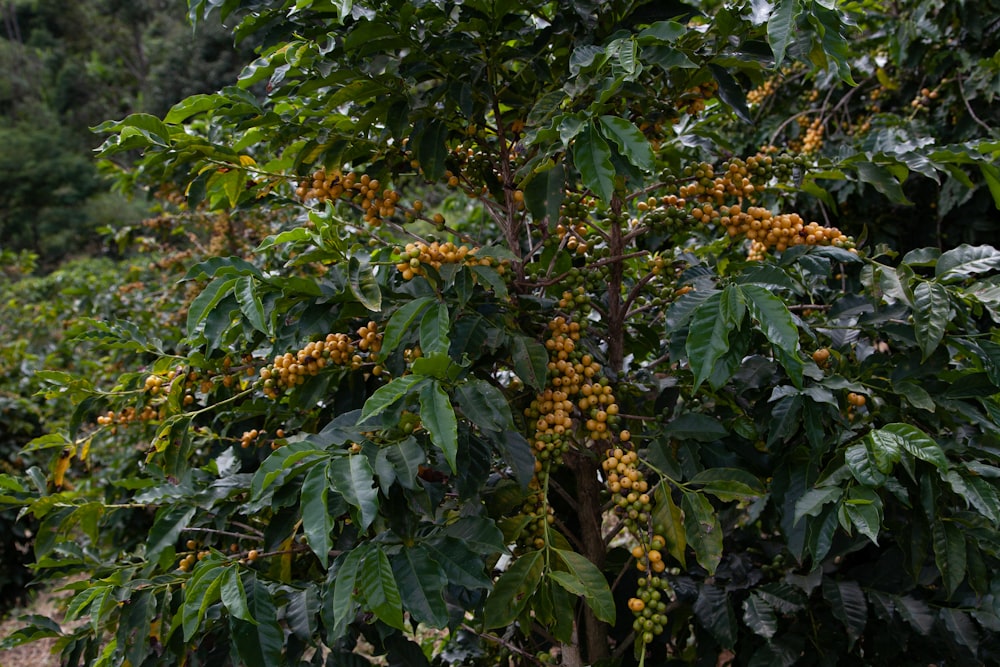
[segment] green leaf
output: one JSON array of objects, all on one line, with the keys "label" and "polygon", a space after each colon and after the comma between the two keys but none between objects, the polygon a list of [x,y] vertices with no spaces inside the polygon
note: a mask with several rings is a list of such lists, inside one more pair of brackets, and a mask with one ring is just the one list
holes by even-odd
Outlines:
[{"label": "green leaf", "polygon": [[198,114],[221,107],[227,102],[224,96],[212,94],[198,94],[187,97],[173,106],[164,118],[164,122],[170,124],[178,124]]},{"label": "green leaf", "polygon": [[269,336],[271,332],[261,299],[258,293],[255,279],[251,276],[243,276],[238,278],[233,288],[240,310],[254,329]]},{"label": "green leaf", "polygon": [[458,447],[457,422],[454,411],[447,393],[437,380],[430,382],[423,387],[420,393],[420,414],[422,422],[429,434],[432,442],[442,451],[452,471],[456,472],[456,460]]},{"label": "green leaf", "polygon": [[541,581],[543,570],[543,551],[532,551],[519,557],[504,571],[496,582],[492,592],[486,601],[484,609],[484,627],[488,629],[509,626],[522,612]]},{"label": "green leaf", "polygon": [[302,515],[303,530],[310,548],[317,557],[324,568],[328,567],[329,552],[332,547],[331,533],[334,523],[327,504],[329,485],[328,475],[330,464],[314,466],[306,475],[302,485],[300,506]]},{"label": "green leaf", "polygon": [[230,628],[234,643],[240,658],[240,663],[249,667],[268,667],[272,665],[281,664],[285,638],[284,632],[278,623],[275,605],[270,591],[266,585],[252,575],[247,579],[247,606],[256,623],[251,623],[234,616],[230,616]]},{"label": "green leaf", "polygon": [[526,385],[538,391],[543,391],[547,381],[547,374],[548,354],[544,345],[528,337],[516,335],[511,338],[511,352],[515,373]]},{"label": "green leaf", "polygon": [[792,41],[794,32],[796,8],[799,0],[778,0],[767,24],[768,41],[774,55],[773,68],[779,68],[782,62],[787,48]]},{"label": "green leaf", "polygon": [[209,558],[199,561],[196,565],[191,578],[184,590],[184,600],[182,610],[183,636],[185,642],[189,642],[194,635],[199,629],[208,607],[220,599],[222,579],[228,568],[224,567],[219,558]]},{"label": "green leaf", "polygon": [[[560,549],[553,549],[554,553],[561,559],[568,569],[568,573],[583,589],[579,592],[573,590],[557,580],[560,585],[570,592],[579,595],[583,595],[594,614],[598,619],[611,624],[615,622],[616,611],[614,601],[606,579],[600,569],[585,557],[573,551]],[[549,574],[558,574],[554,572]]]},{"label": "green leaf", "polygon": [[363,532],[371,525],[378,513],[378,492],[375,486],[374,475],[367,458],[362,454],[354,454],[332,459],[329,465],[329,478],[335,490],[344,497],[347,503],[360,511],[360,515],[357,519],[358,526]]},{"label": "green leaf", "polygon": [[944,336],[945,330],[951,318],[951,309],[947,289],[941,284],[925,281],[917,284],[913,291],[914,303],[913,317],[914,323],[914,333],[922,352],[922,357],[925,361],[939,345]]},{"label": "green leaf", "polygon": [[791,314],[783,300],[765,288],[755,285],[744,285],[740,287],[747,299],[751,317],[758,322],[758,328],[772,345],[775,356],[784,368],[792,382],[798,388],[802,388],[804,365],[799,355],[799,340],[798,331]]},{"label": "green leaf", "polygon": [[968,614],[961,610],[947,607],[942,607],[939,612],[939,616],[947,629],[958,643],[966,647],[974,657],[978,655],[980,638],[975,625],[970,618]]},{"label": "green leaf", "polygon": [[879,446],[870,440],[866,442],[860,442],[845,449],[845,461],[854,478],[862,484],[874,488],[882,486],[886,482],[888,470],[881,470],[873,450]]},{"label": "green leaf", "polygon": [[746,100],[746,94],[739,84],[726,68],[711,62],[708,66],[719,85],[718,92],[720,99],[736,112],[738,118],[748,124],[754,124]]},{"label": "green leaf", "polygon": [[668,483],[664,481],[656,486],[654,493],[655,506],[653,512],[653,528],[664,537],[666,550],[682,567],[686,569],[686,552],[687,542],[683,515],[680,508],[674,503]]},{"label": "green leaf", "polygon": [[422,351],[428,357],[436,355],[447,355],[450,345],[449,337],[450,319],[447,305],[443,303],[437,303],[428,307],[421,320],[419,334],[419,338]]},{"label": "green leaf", "polygon": [[979,165],[985,181],[994,200],[995,207],[1000,210],[1000,169],[996,165],[985,162],[980,162]]},{"label": "green leaf", "polygon": [[426,463],[427,459],[426,454],[415,438],[411,436],[393,444],[386,445],[380,448],[376,459],[375,468],[384,492],[388,495],[390,486],[393,480],[398,480],[403,487],[412,490],[418,488],[417,479],[420,466]]},{"label": "green leaf", "polygon": [[351,256],[349,260],[348,269],[349,284],[352,292],[362,305],[370,311],[379,312],[381,308],[381,292],[371,268],[369,258],[365,257]]},{"label": "green leaf", "polygon": [[398,584],[403,604],[416,622],[426,624],[434,628],[443,628],[448,624],[449,616],[442,594],[449,580],[439,564],[424,547],[418,545],[411,548],[405,548],[392,561],[395,579]]},{"label": "green leaf", "polygon": [[686,341],[686,350],[691,368],[695,375],[695,385],[696,389],[712,373],[718,361],[725,355],[729,348],[729,334],[733,327],[729,325],[721,312],[722,292],[707,298],[694,312]]},{"label": "green leaf", "polygon": [[801,496],[795,503],[794,522],[797,523],[802,517],[809,516],[818,516],[821,512],[824,506],[840,499],[843,493],[842,489],[837,486],[827,486],[825,487],[811,489]]},{"label": "green leaf", "polygon": [[164,550],[175,545],[178,541],[181,534],[188,526],[197,509],[196,507],[179,505],[161,508],[157,513],[156,518],[149,532],[147,539],[146,557],[149,562],[157,562]]},{"label": "green leaf", "polygon": [[947,473],[946,479],[954,492],[960,496],[969,504],[995,524],[1000,523],[1000,497],[995,487],[983,478],[961,470],[952,470]]},{"label": "green leaf", "polygon": [[513,429],[513,420],[507,399],[501,391],[485,380],[473,378],[456,387],[454,392],[456,401],[464,416],[472,423],[484,430],[498,433],[508,429]]},{"label": "green leaf", "polygon": [[250,612],[247,601],[247,597],[241,577],[239,567],[231,566],[226,568],[222,578],[220,594],[223,603],[230,615],[256,625],[257,621],[253,617]]},{"label": "green leaf", "polygon": [[699,473],[690,479],[688,483],[703,485],[701,492],[713,495],[724,501],[741,500],[756,498],[764,495],[766,490],[757,478],[746,470],[734,468],[709,468]]},{"label": "green leaf", "polygon": [[670,423],[662,430],[671,437],[680,440],[696,440],[702,442],[712,442],[727,436],[729,432],[717,418],[701,413],[685,413],[670,421]]},{"label": "green leaf", "polygon": [[359,569],[358,587],[364,597],[367,607],[381,620],[390,626],[401,630],[405,630],[403,615],[402,601],[392,569],[386,554],[380,546],[376,546],[366,557],[363,566]]},{"label": "green leaf", "polygon": [[416,136],[416,155],[425,176],[432,181],[440,180],[444,176],[446,159],[448,151],[446,142],[448,134],[448,126],[444,123],[436,120],[431,122]]},{"label": "green leaf", "polygon": [[358,580],[358,574],[367,555],[372,550],[370,543],[364,543],[337,558],[329,574],[330,587],[327,592],[325,603],[326,607],[325,615],[330,620],[327,624],[327,644],[332,646],[343,636],[349,622],[353,620],[357,606],[354,599]]},{"label": "green leaf", "polygon": [[681,505],[684,512],[685,531],[688,544],[693,547],[698,563],[708,571],[709,575],[713,575],[721,560],[723,549],[723,532],[716,513],[709,500],[698,492],[684,492]]},{"label": "green leaf", "polygon": [[770,604],[754,591],[743,603],[743,621],[755,634],[770,640],[777,632],[777,617],[773,608]]},{"label": "green leaf", "polygon": [[907,595],[893,598],[895,610],[900,614],[901,618],[922,635],[929,635],[933,627],[935,621],[933,613],[929,605],[924,601]]},{"label": "green leaf", "polygon": [[396,378],[378,389],[367,399],[362,409],[359,424],[370,418],[380,414],[422,383],[429,382],[427,377],[417,374],[411,374]]},{"label": "green leaf", "polygon": [[939,259],[935,268],[935,275],[943,283],[960,281],[970,277],[1000,269],[1000,251],[988,245],[976,246],[962,244],[954,249],[944,252]]},{"label": "green leaf", "polygon": [[257,499],[277,480],[282,477],[296,466],[304,461],[308,463],[326,456],[326,452],[307,440],[290,443],[272,452],[256,472],[251,481],[251,497]]},{"label": "green leaf", "polygon": [[878,544],[877,539],[883,519],[881,497],[873,490],[864,486],[854,486],[849,489],[843,505],[844,511],[854,526],[874,544]]},{"label": "green leaf", "polygon": [[574,163],[580,173],[584,186],[605,202],[611,202],[614,190],[614,169],[612,164],[610,147],[600,134],[595,124],[591,122],[586,124],[576,137],[573,144],[573,153]]},{"label": "green leaf", "polygon": [[636,167],[650,173],[656,167],[653,152],[648,140],[637,127],[623,117],[605,115],[599,118],[600,126],[603,136],[611,141],[618,147],[620,154]]},{"label": "green leaf", "polygon": [[716,640],[723,648],[734,648],[738,633],[736,618],[726,591],[720,586],[704,583],[700,588],[697,599],[693,606],[696,617],[701,624]]},{"label": "green leaf", "polygon": [[446,530],[447,536],[461,540],[467,547],[483,555],[491,555],[505,551],[505,543],[502,533],[491,518],[468,516],[449,524]]},{"label": "green leaf", "polygon": [[835,580],[829,577],[824,577],[822,589],[824,597],[830,605],[832,614],[843,623],[847,631],[850,647],[863,635],[867,620],[867,603],[861,587],[855,580]]},{"label": "green leaf", "polygon": [[192,338],[198,326],[211,312],[219,303],[235,289],[238,279],[224,276],[216,278],[205,287],[191,303],[188,310],[186,325],[187,335]]},{"label": "green leaf", "polygon": [[909,424],[901,423],[890,423],[880,429],[873,430],[869,433],[868,438],[874,446],[888,450],[897,449],[905,451],[917,458],[931,463],[944,473],[948,470],[948,459],[943,449],[928,435],[921,430]]},{"label": "green leaf", "polygon": [[964,579],[966,571],[966,542],[964,533],[958,525],[951,521],[934,521],[931,526],[935,562],[942,577],[943,582],[949,595],[955,592]]},{"label": "green leaf", "polygon": [[888,169],[872,162],[857,162],[854,166],[861,181],[872,185],[879,192],[885,196],[893,203],[898,204],[909,205],[913,204],[905,195],[899,182]]}]

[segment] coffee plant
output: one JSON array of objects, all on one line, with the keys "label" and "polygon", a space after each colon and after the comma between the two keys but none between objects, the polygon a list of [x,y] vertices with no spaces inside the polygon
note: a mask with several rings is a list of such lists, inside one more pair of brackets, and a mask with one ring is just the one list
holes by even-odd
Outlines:
[{"label": "coffee plant", "polygon": [[[915,83],[913,45],[957,31],[977,31],[979,49],[997,30],[955,23],[953,3],[923,3],[909,40],[888,41],[892,16],[877,3],[755,2],[657,3],[219,1],[189,0],[193,21],[220,17],[262,44],[234,87],[183,100],[161,119],[140,113],[102,125],[104,157],[136,156],[122,185],[155,188],[181,213],[215,220],[211,242],[191,243],[177,299],[156,309],[175,330],[93,318],[76,339],[127,353],[108,386],[68,374],[48,374],[48,395],[74,399],[67,425],[28,446],[53,453],[48,464],[0,478],[5,500],[39,522],[35,550],[40,575],[86,574],[68,585],[71,628],[37,618],[5,644],[53,636],[66,665],[358,665],[375,656],[393,665],[528,664],[599,665],[985,664],[997,660],[1000,403],[1000,249],[947,241],[943,225],[979,217],[988,229],[1000,203],[995,112],[969,94],[963,73],[920,97],[970,115],[942,136],[915,122],[921,112],[895,105],[854,122],[855,105],[878,84],[897,97]],[[888,245],[883,217],[904,225],[918,206],[918,220],[933,246]],[[934,40],[931,77],[950,54]]]}]

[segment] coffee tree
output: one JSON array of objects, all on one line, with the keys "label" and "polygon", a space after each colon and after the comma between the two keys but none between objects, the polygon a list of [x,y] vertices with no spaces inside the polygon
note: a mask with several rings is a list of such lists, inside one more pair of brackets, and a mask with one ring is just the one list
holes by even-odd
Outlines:
[{"label": "coffee tree", "polygon": [[67,664],[367,664],[366,653],[396,664],[868,664],[908,658],[975,664],[996,659],[998,518],[999,250],[975,245],[897,251],[863,241],[869,232],[834,198],[903,204],[914,179],[959,185],[996,206],[995,141],[971,131],[946,144],[887,140],[871,149],[857,133],[833,132],[775,92],[776,76],[831,97],[871,66],[888,18],[857,5],[840,11],[818,2],[664,4],[496,2],[191,2],[191,18],[233,20],[237,38],[260,40],[259,55],[232,89],[186,99],[161,119],[142,114],[104,124],[106,157],[143,152],[123,181],[166,188],[183,207],[256,215],[269,229],[254,250],[202,248],[184,277],[183,330],[168,340],[121,321],[97,322],[81,338],[136,353],[135,365],[108,386],[64,378],[51,389],[77,397],[68,431],[35,442],[54,451],[50,468],[3,478],[5,498],[40,520],[36,556],[52,572],[90,575],[70,587],[69,617],[89,620],[72,631],[38,619],[7,643],[54,635]]}]

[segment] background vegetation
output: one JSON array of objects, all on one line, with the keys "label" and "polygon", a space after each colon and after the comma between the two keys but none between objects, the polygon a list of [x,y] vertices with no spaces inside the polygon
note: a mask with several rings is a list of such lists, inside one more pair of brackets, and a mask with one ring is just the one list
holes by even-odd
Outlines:
[{"label": "background vegetation", "polygon": [[[104,200],[96,173],[59,159],[37,172],[66,183],[66,199],[29,196],[44,179],[12,191],[5,268],[2,366],[5,462],[0,498],[21,520],[6,527],[5,559],[22,564],[29,540],[40,579],[82,573],[68,615],[91,621],[71,631],[35,617],[5,645],[52,635],[67,664],[365,664],[358,642],[390,664],[881,664],[893,661],[975,665],[996,662],[1000,356],[997,232],[1000,195],[996,3],[903,2],[533,3],[190,1],[189,16],[204,27],[221,19],[253,55],[211,95],[176,82],[207,81],[213,66],[182,70],[167,5],[96,3],[70,19],[40,3],[17,3],[19,22],[6,22],[10,52],[44,54],[73,44],[68,26],[91,25],[102,36],[85,99],[102,99],[101,81],[127,80],[100,154],[121,164],[119,187],[149,193],[155,211],[142,224],[118,224],[102,239],[115,258],[76,260],[40,277],[21,248],[34,249],[91,223],[68,224],[58,215]],[[79,102],[45,107],[63,133],[97,122]],[[80,75],[39,57],[32,65],[67,87]],[[24,109],[19,117],[33,133],[49,126]],[[196,93],[171,106],[164,90]],[[8,568],[16,592],[27,574]]]}]

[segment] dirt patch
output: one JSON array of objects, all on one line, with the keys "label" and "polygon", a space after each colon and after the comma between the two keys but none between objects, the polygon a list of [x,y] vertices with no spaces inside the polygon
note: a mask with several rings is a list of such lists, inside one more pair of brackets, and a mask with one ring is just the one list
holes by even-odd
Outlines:
[{"label": "dirt patch", "polygon": [[[24,606],[10,611],[4,615],[4,619],[0,624],[0,640],[27,624],[17,619],[26,614],[36,614],[48,617],[61,624],[63,619],[66,600],[70,597],[71,592],[56,590],[58,586],[38,591],[30,602]],[[0,667],[60,667],[59,655],[51,653],[56,639],[43,639],[7,650],[0,650]]]}]

